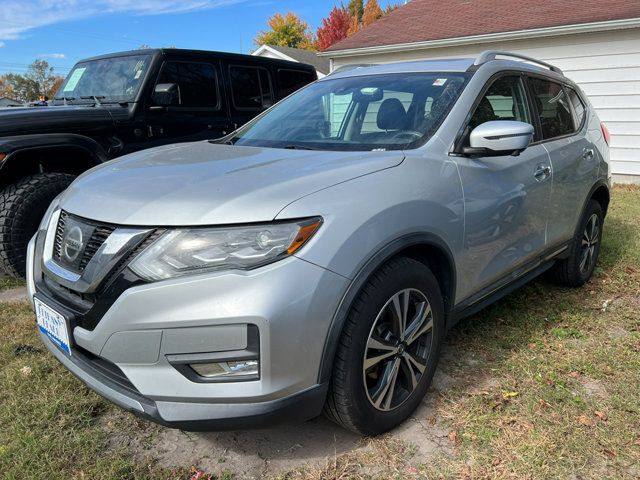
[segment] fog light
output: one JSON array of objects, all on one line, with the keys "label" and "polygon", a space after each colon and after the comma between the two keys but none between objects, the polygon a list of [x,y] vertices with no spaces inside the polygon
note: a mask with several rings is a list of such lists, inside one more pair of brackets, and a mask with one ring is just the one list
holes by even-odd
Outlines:
[{"label": "fog light", "polygon": [[239,361],[232,361],[205,363],[190,364],[190,367],[199,375],[206,378],[215,379],[223,379],[227,378],[231,380],[235,378],[242,379],[248,377],[258,377],[259,371],[259,364],[258,360],[243,360]]}]

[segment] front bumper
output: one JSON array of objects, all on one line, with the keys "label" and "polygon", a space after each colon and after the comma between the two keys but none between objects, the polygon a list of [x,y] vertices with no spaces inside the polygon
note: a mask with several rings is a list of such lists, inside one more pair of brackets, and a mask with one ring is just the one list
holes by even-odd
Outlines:
[{"label": "front bumper", "polygon": [[[297,422],[320,414],[328,386],[318,381],[323,349],[332,318],[347,285],[347,279],[298,258],[290,258],[248,272],[222,272],[135,286],[125,291],[114,302],[91,331],[76,325],[72,333],[72,355],[68,356],[44,336],[43,342],[59,361],[93,390],[123,408],[162,424],[192,430],[222,429],[260,426],[285,420]],[[171,361],[176,358],[239,351],[247,347],[247,330],[256,327],[259,334],[260,369],[259,379],[250,381],[198,382],[180,372]],[[28,290],[54,307],[65,312],[65,306],[48,295],[46,289],[39,287],[39,256],[34,239],[30,245],[28,256]],[[105,368],[100,362],[113,365],[115,369]]]}]

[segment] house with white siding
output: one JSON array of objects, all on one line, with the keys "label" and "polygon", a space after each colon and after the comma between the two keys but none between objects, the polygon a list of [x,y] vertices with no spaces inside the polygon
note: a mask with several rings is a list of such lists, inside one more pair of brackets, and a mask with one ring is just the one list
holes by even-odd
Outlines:
[{"label": "house with white siding", "polygon": [[330,59],[332,69],[348,64],[384,63],[411,60],[477,56],[483,50],[503,50],[527,55],[556,65],[582,88],[611,133],[611,156],[614,179],[619,182],[640,183],[640,0],[618,0],[513,0],[502,2],[491,0],[413,0],[348,38],[334,45],[320,55]]}]

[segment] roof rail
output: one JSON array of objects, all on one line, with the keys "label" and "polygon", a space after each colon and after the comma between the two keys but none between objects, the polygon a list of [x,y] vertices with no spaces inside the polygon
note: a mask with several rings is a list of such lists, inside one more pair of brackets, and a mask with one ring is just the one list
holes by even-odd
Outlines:
[{"label": "roof rail", "polygon": [[497,56],[510,57],[519,59],[542,66],[552,71],[562,75],[563,73],[561,69],[548,63],[523,55],[515,53],[497,50],[488,50],[482,52],[476,59],[473,66],[479,66],[490,61],[495,60]]},{"label": "roof rail", "polygon": [[332,75],[336,73],[347,71],[359,68],[363,68],[370,67],[378,65],[379,64],[370,63],[368,64],[348,64],[340,66],[336,68],[327,75]]}]

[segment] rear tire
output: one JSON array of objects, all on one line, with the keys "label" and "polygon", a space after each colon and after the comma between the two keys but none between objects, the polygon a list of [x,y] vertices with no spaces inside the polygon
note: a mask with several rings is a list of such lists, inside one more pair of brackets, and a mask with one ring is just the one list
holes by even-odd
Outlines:
[{"label": "rear tire", "polygon": [[422,400],[434,375],[444,332],[444,310],[442,297],[437,280],[426,265],[412,259],[400,257],[388,262],[372,275],[356,299],[348,314],[334,361],[333,372],[324,412],[332,421],[361,435],[378,435],[396,427],[412,414]]},{"label": "rear tire", "polygon": [[585,284],[592,276],[599,254],[602,236],[604,217],[601,205],[596,200],[590,200],[571,243],[569,256],[565,259],[557,261],[555,265],[550,269],[548,277],[553,281],[561,285],[572,287],[579,287]]},{"label": "rear tire", "polygon": [[21,179],[14,184],[10,185],[0,192],[0,267],[6,274],[16,278],[24,278],[26,269],[26,251],[28,243],[37,230],[40,222],[50,204],[57,195],[66,189],[76,176],[63,173],[43,173],[29,176]]}]

